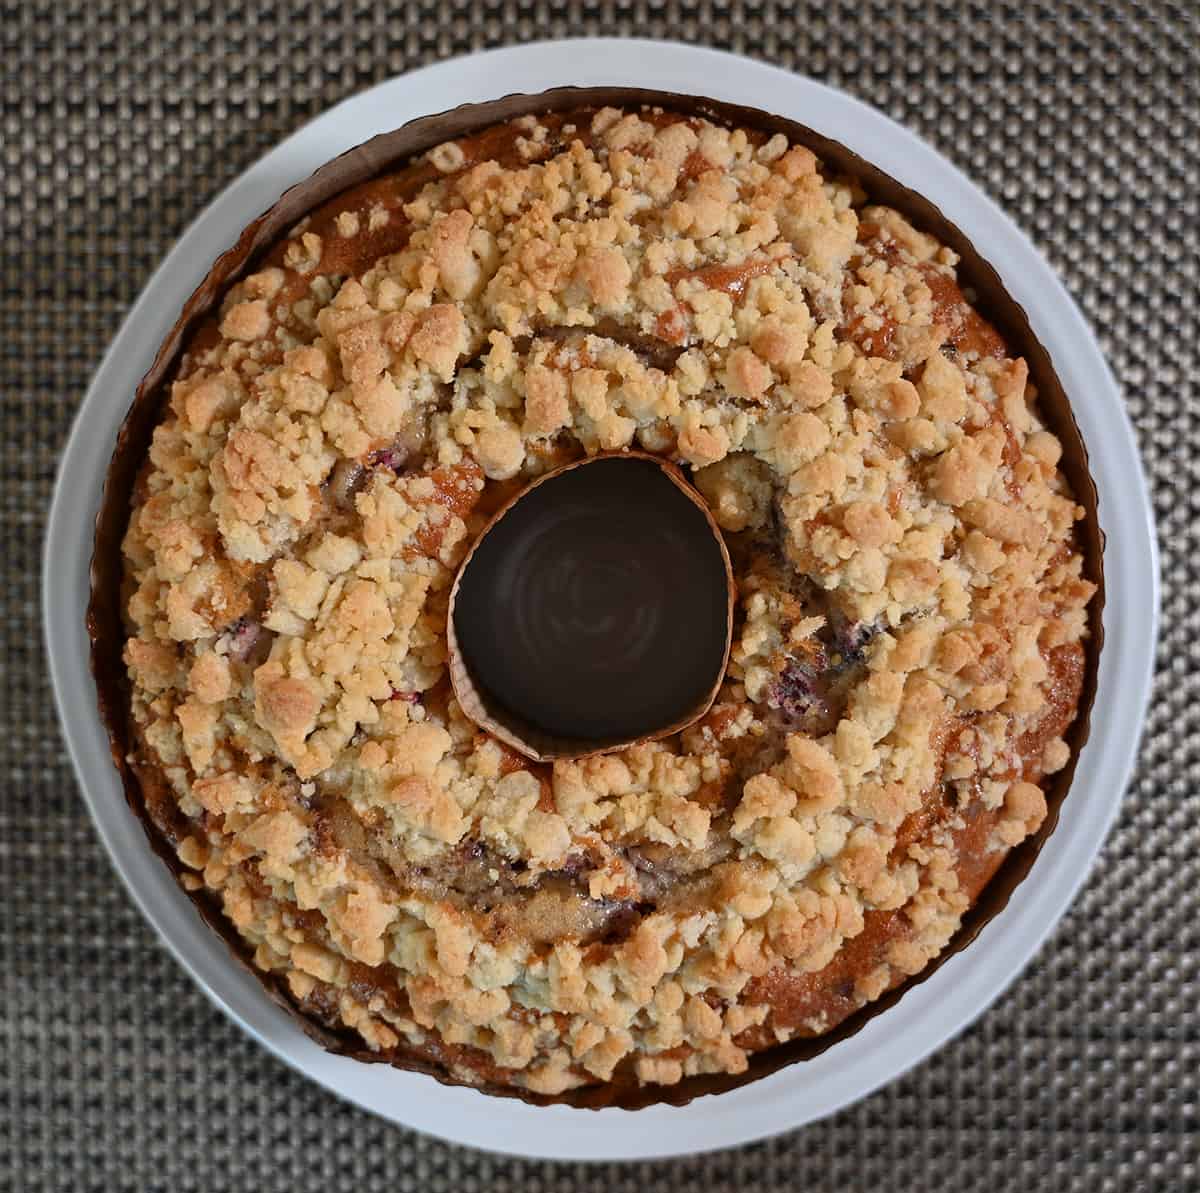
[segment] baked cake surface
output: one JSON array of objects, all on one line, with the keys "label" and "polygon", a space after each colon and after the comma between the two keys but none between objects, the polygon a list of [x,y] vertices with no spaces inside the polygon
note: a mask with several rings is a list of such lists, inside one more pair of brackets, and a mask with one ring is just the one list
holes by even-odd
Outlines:
[{"label": "baked cake surface", "polygon": [[[137,486],[123,547],[132,758],[149,816],[184,864],[183,884],[208,896],[305,1017],[356,1036],[379,1060],[424,1061],[452,1080],[554,1096],[593,1084],[673,1085],[694,1074],[743,1072],[755,1051],[828,1031],[936,958],[1008,851],[1042,824],[1045,780],[1069,762],[1092,591],[1073,529],[1082,512],[1057,466],[1062,446],[1043,424],[1026,367],[959,289],[954,253],[784,139],[655,110],[599,109],[525,118],[432,150],[419,163],[348,191],[312,214],[236,286],[186,350]],[[665,455],[685,467],[725,533],[740,590],[731,664],[717,704],[682,735],[595,758],[534,765],[478,730],[455,705],[446,673],[446,599],[457,565],[490,515],[533,477],[583,454],[627,448]]]}]

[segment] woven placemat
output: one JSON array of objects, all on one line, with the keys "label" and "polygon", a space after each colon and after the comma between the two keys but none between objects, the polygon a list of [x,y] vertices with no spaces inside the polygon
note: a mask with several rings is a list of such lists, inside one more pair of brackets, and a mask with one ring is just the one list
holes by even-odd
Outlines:
[{"label": "woven placemat", "polygon": [[[464,1190],[596,1190],[955,1190],[1194,1190],[1200,1187],[1200,620],[1200,500],[1192,489],[1200,464],[1200,9],[1196,4],[854,3],[485,3],[347,0],[249,10],[217,3],[59,3],[0,3],[0,192],[3,206],[2,405],[4,610],[0,646],[0,908],[0,1189],[23,1190]],[[1141,438],[1163,544],[1164,622],[1157,683],[1141,763],[1118,824],[1086,889],[1036,963],[972,1029],[904,1079],[833,1119],[766,1143],[699,1159],[628,1166],[547,1165],[488,1157],[387,1126],[312,1087],[240,1035],[160,948],[115,878],[87,819],[56,729],[38,627],[39,550],[58,452],[91,373],[130,302],[180,230],[216,191],[282,137],[341,97],[402,71],[474,48],[578,33],[663,36],[735,49],[843,86],[921,133],[989,190],[1043,248],[1098,330]]]}]

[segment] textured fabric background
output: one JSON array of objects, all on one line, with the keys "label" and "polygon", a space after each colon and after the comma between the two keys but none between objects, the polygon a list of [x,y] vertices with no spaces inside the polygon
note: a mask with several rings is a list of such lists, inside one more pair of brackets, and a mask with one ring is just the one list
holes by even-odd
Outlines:
[{"label": "textured fabric background", "polygon": [[[1200,617],[1194,597],[1200,577],[1200,392],[1200,11],[1195,2],[1110,5],[826,0],[822,3],[589,3],[337,0],[299,5],[60,3],[0,3],[2,286],[0,304],[3,611],[0,634],[0,1190],[253,1190],[592,1191],[742,1190],[1099,1191],[1200,1189]],[[764,1144],[695,1160],[599,1168],[502,1160],[444,1145],[383,1124],[312,1087],[238,1034],[159,947],[113,875],[79,799],[55,723],[38,628],[39,550],[58,452],[95,364],[148,274],[187,222],[215,192],[282,137],[338,99],[399,72],[478,47],[579,33],[664,36],[734,49],[829,81],[872,103],[926,137],[992,193],[1046,252],[1097,328],[1140,434],[1163,541],[1164,623],[1154,701],[1138,770],[1118,824],[1085,891],[1035,964],[974,1028],[904,1079],[833,1119]]]}]

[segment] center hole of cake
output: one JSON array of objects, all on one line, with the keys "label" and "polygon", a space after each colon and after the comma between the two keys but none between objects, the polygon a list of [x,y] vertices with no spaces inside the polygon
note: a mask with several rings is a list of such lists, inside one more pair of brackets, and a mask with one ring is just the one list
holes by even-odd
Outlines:
[{"label": "center hole of cake", "polygon": [[602,743],[654,733],[685,717],[717,682],[724,660],[728,610],[727,578],[720,545],[702,511],[652,460],[611,457],[587,462],[528,489],[485,535],[460,578],[454,621],[465,664],[488,701],[543,733]]},{"label": "center hole of cake", "polygon": [[[661,534],[664,528],[656,524],[645,527],[596,524],[585,516],[562,523],[549,535],[520,578],[525,585],[541,591],[515,593],[515,607],[543,611],[545,625],[523,619],[519,626],[526,639],[524,649],[531,654],[567,650],[577,652],[579,666],[606,672],[635,668],[652,647],[669,604],[667,577],[650,561],[656,546],[665,557],[679,551],[680,544],[639,542],[639,538]],[[576,543],[588,545],[584,551]]]}]

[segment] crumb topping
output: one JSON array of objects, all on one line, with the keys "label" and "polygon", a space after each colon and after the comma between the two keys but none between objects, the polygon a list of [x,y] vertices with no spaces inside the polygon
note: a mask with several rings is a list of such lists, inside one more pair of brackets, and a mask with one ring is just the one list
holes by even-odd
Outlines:
[{"label": "crumb topping", "polygon": [[[805,147],[662,112],[601,110],[529,119],[433,150],[411,168],[352,191],[315,213],[230,293],[183,359],[141,478],[124,546],[136,765],[166,784],[177,855],[304,1012],[357,1034],[372,1051],[422,1050],[463,1081],[509,1083],[546,1096],[616,1078],[669,1085],[693,1074],[744,1071],[752,1052],[798,1035],[817,1035],[923,967],[945,947],[987,876],[1046,817],[1045,778],[1068,765],[1090,595],[1072,527],[1083,514],[1057,467],[1062,447],[1042,421],[1027,369],[958,288],[955,254],[826,169]],[[446,597],[458,563],[492,511],[528,480],[577,456],[632,446],[683,464],[727,537],[740,589],[733,657],[717,704],[684,734],[599,757],[535,766],[474,727],[454,702],[446,676]]]}]

